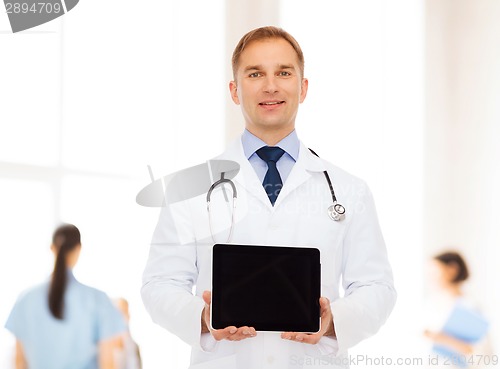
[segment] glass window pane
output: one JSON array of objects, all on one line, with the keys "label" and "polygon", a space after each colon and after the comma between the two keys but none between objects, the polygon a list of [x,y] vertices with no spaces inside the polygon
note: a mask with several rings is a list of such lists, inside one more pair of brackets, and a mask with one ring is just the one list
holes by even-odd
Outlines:
[{"label": "glass window pane", "polygon": [[[158,176],[177,169],[196,164],[220,152],[223,148],[224,106],[228,92],[224,74],[224,14],[222,1],[157,2],[154,13],[144,6],[146,23],[141,23],[142,10],[132,6],[129,17],[120,2],[112,1],[98,6],[104,6],[97,14],[92,7],[83,9],[65,24],[64,51],[65,68],[64,73],[65,104],[64,108],[65,126],[63,134],[63,162],[66,167],[110,173],[147,174],[146,164],[150,164]],[[109,28],[109,17],[119,6],[122,16],[113,18],[113,27]],[[130,19],[137,19],[137,26],[131,26]],[[88,17],[92,17],[92,27],[88,26]],[[193,5],[198,9],[192,13]]]},{"label": "glass window pane", "polygon": [[148,250],[149,243],[155,224],[156,211],[143,217],[139,216],[139,211],[145,209],[136,204],[135,200],[138,184],[132,181],[109,178],[90,178],[85,176],[69,175],[62,180],[61,195],[61,217],[66,221],[74,224],[80,229],[82,236],[82,252],[80,260],[75,271],[89,283],[117,294],[131,292],[138,293],[143,265],[139,260],[145,260]]},{"label": "glass window pane", "polygon": [[3,327],[13,305],[19,294],[25,289],[46,279],[50,273],[53,263],[53,259],[50,249],[51,237],[54,225],[54,200],[53,191],[49,184],[43,182],[15,180],[0,178],[0,289],[1,293],[0,314],[0,320],[2,324],[0,328],[0,367],[9,368],[3,363],[12,358],[12,336]]},{"label": "glass window pane", "polygon": [[0,79],[1,83],[0,94],[1,107],[0,112],[0,161],[17,162],[46,165],[54,165],[58,162],[59,145],[60,105],[61,101],[60,88],[60,35],[56,33],[38,34],[29,33],[16,35],[8,34],[0,34],[1,53],[0,66]]},{"label": "glass window pane", "polygon": [[0,35],[5,34],[10,34],[12,31],[7,14],[5,14],[6,9],[2,8],[1,10],[2,14],[2,16],[0,16]]}]

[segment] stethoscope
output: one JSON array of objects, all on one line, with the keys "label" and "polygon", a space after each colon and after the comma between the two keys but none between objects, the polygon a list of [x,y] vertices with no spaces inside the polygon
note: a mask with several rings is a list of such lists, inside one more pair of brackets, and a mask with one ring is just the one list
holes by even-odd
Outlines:
[{"label": "stethoscope", "polygon": [[208,217],[211,236],[214,243],[217,243],[215,239],[212,227],[211,214],[210,208],[212,191],[218,186],[227,183],[231,186],[233,195],[232,198],[231,227],[230,225],[229,235],[226,243],[229,243],[231,240],[233,232],[235,215],[236,208],[237,192],[236,187],[233,181],[224,177],[224,172],[221,173],[221,178],[212,184],[209,189],[207,193],[207,200],[206,198],[207,205]]},{"label": "stethoscope", "polygon": [[[333,186],[328,173],[326,170],[323,173],[329,186],[333,204],[329,206],[327,210],[330,218],[335,221],[341,221],[345,219],[345,207],[337,202],[337,201]],[[319,158],[319,155],[309,148],[310,152]]]},{"label": "stethoscope", "polygon": [[[208,190],[206,200],[210,232],[214,243],[216,243],[213,232],[212,226],[210,206],[211,202],[211,194],[215,188],[226,183],[230,185],[232,189],[232,205],[231,224],[228,238],[226,243],[230,243],[233,233],[237,196],[237,192],[236,187],[233,181],[224,177],[223,171],[221,174],[221,178],[212,184]],[[329,187],[333,203],[328,207],[327,212],[328,216],[334,221],[341,221],[345,219],[345,207],[337,202],[335,192],[331,180],[327,171],[323,171],[323,172]],[[308,149],[316,156],[319,157],[312,149]]]}]

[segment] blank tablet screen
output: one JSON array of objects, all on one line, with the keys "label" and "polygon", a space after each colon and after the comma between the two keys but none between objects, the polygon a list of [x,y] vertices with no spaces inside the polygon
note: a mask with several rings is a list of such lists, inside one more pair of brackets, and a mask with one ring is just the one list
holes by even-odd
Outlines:
[{"label": "blank tablet screen", "polygon": [[220,329],[230,326],[250,326],[259,331],[300,332],[318,332],[320,327],[320,252],[317,248],[215,244],[213,248],[213,260],[211,322],[213,328]]}]

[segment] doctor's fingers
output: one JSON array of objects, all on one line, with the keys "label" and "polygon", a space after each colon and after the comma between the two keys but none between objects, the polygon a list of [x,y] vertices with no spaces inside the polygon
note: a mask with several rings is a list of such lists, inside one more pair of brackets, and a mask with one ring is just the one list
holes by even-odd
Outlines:
[{"label": "doctor's fingers", "polygon": [[211,303],[211,291],[207,290],[205,290],[202,295],[202,297],[206,305],[210,305]]},{"label": "doctor's fingers", "polygon": [[[245,326],[240,328],[232,327],[228,327],[218,332],[217,336],[230,341],[238,341],[256,336],[256,332],[254,328]],[[217,338],[214,334],[214,339]]]},{"label": "doctor's fingers", "polygon": [[320,297],[319,301],[320,307],[320,313],[322,317],[326,314],[332,314],[330,302],[328,298],[324,297]]},{"label": "doctor's fingers", "polygon": [[256,332],[254,328],[245,326],[243,327],[238,328],[237,332],[236,332],[227,338],[227,340],[234,341],[239,341],[244,339],[251,338],[256,336]]},{"label": "doctor's fingers", "polygon": [[237,332],[237,328],[233,326],[232,326],[221,329],[215,329],[211,330],[211,333],[214,338],[218,341],[225,339],[234,334]]},{"label": "doctor's fingers", "polygon": [[317,344],[320,340],[323,334],[321,333],[309,334],[305,333],[289,332],[285,332],[281,334],[281,338],[286,340],[290,340],[303,343],[312,344]]}]

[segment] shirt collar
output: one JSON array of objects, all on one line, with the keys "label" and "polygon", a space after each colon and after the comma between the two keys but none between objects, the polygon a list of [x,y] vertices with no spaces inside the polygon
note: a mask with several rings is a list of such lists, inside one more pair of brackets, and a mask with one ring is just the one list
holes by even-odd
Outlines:
[{"label": "shirt collar", "polygon": [[[247,159],[248,159],[259,149],[264,146],[267,146],[267,144],[259,138],[254,135],[245,128],[241,139],[244,152]],[[275,146],[279,146],[281,148],[295,161],[297,161],[300,147],[300,143],[297,135],[295,129],[292,132],[276,144]]]},{"label": "shirt collar", "polygon": [[71,268],[67,268],[67,274],[66,272],[68,280],[69,281],[75,281],[76,279],[73,273],[73,270]]}]

